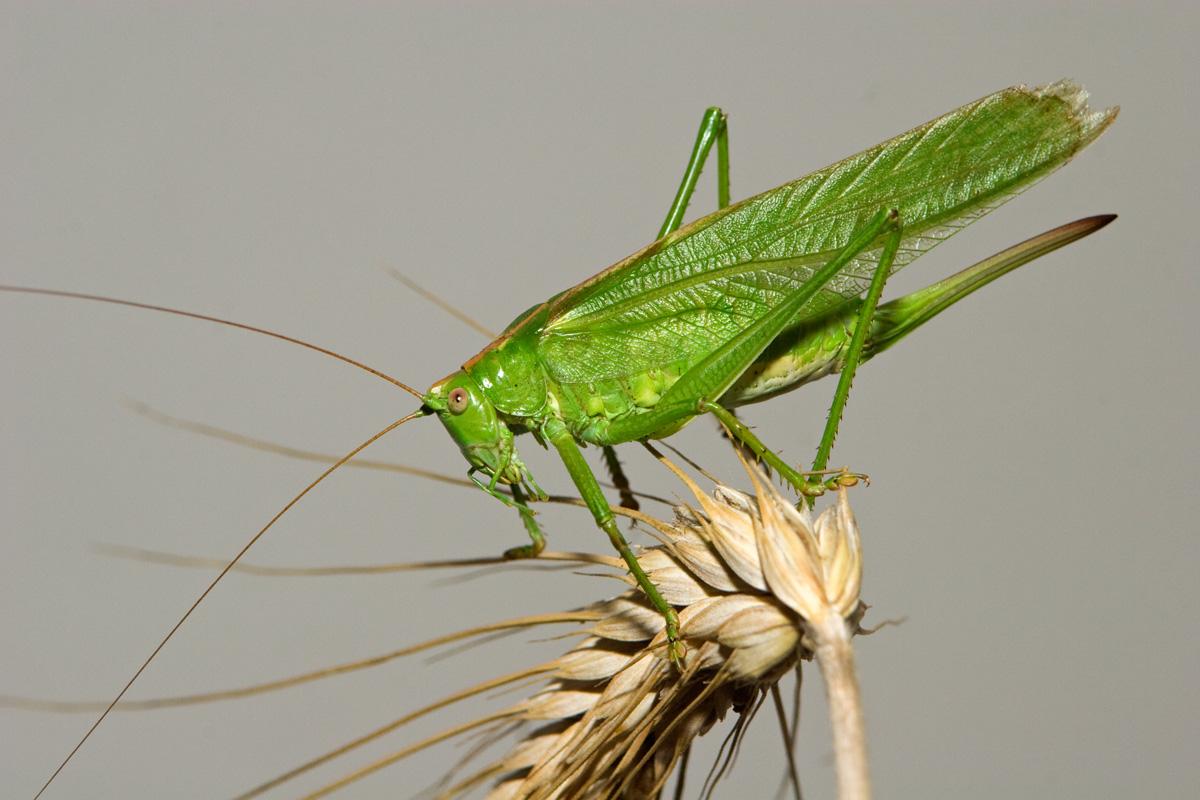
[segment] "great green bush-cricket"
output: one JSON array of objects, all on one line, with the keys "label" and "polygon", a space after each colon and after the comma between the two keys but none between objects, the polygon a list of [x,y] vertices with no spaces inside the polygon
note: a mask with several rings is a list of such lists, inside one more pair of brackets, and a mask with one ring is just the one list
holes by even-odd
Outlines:
[{"label": "great green bush-cricket", "polygon": [[[728,118],[719,107],[706,111],[682,181],[654,243],[602,272],[519,315],[498,338],[424,393],[351,359],[291,337],[209,317],[107,298],[90,298],[197,316],[282,338],[349,362],[396,384],[419,399],[421,407],[340,459],[282,510],[281,515],[328,474],[388,431],[415,417],[435,415],[462,451],[475,484],[519,513],[531,542],[506,551],[511,558],[538,556],[545,542],[530,504],[546,497],[515,449],[515,436],[526,433],[555,450],[587,506],[662,619],[671,658],[682,648],[676,613],[647,576],[617,525],[600,483],[580,449],[599,445],[619,487],[628,487],[611,448],[618,444],[666,438],[698,416],[713,414],[736,441],[766,463],[805,499],[854,480],[856,474],[826,470],[856,368],[968,294],[1021,265],[1094,232],[1115,218],[1112,214],[1085,218],[1042,233],[910,295],[880,304],[887,276],[1057,168],[1098,137],[1116,117],[1116,110],[1089,112],[1084,90],[1067,80],[1039,88],[1014,87],[989,95],[838,163],[741,202],[730,204]],[[816,457],[807,472],[785,462],[735,417],[734,408],[774,397],[833,372],[840,375]],[[704,164],[716,146],[718,211],[680,226]],[[175,625],[125,687],[133,682],[179,625]],[[65,292],[4,287],[8,291],[75,296]],[[275,522],[273,518],[230,563],[230,567]],[[220,580],[221,572],[180,623]]]}]

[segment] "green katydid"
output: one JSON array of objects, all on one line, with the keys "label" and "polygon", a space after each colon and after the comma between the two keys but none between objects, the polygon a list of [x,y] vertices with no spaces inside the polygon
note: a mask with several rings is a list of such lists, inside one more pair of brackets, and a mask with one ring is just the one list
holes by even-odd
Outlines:
[{"label": "green katydid", "polygon": [[[1065,162],[1104,131],[1117,112],[1090,113],[1083,89],[1065,80],[1040,89],[1012,88],[982,98],[846,160],[731,206],[726,115],[717,107],[707,111],[677,196],[654,244],[518,317],[498,339],[423,395],[423,409],[437,415],[468,461],[479,487],[519,510],[533,543],[508,551],[513,556],[536,556],[545,541],[526,502],[544,495],[513,448],[514,434],[528,432],[556,449],[585,502],[656,609],[663,613],[669,643],[678,636],[676,615],[645,574],[621,532],[580,447],[665,438],[699,415],[711,412],[732,435],[804,495],[815,495],[853,475],[813,480],[825,469],[856,367],[964,296],[1018,266],[1103,227],[1113,216],[1087,218],[1035,237],[928,288],[879,307],[880,295],[888,275]],[[811,473],[802,473],[778,457],[730,412],[737,406],[766,399],[833,372],[841,374]],[[680,221],[714,141],[717,147],[719,211],[680,228]],[[511,496],[496,491],[498,483],[510,486]]]},{"label": "green katydid", "polygon": [[[1082,88],[1062,80],[1038,89],[1016,87],[996,92],[836,164],[736,204],[730,204],[727,118],[717,107],[706,111],[685,174],[655,242],[586,281],[526,311],[480,353],[423,393],[351,359],[294,338],[211,317],[104,298],[90,298],[186,314],[264,333],[324,352],[381,376],[420,398],[421,407],[342,458],[284,508],[285,512],[324,477],[388,431],[417,416],[436,415],[470,464],[469,475],[480,488],[518,511],[532,542],[506,552],[511,557],[536,557],[545,542],[529,503],[545,497],[514,448],[514,437],[525,432],[556,451],[598,526],[606,533],[653,606],[662,614],[671,657],[679,655],[677,614],[662,598],[617,526],[600,484],[580,451],[588,444],[602,447],[610,469],[617,465],[613,445],[668,437],[697,416],[713,414],[736,441],[757,455],[806,498],[854,479],[852,472],[824,477],[855,370],[862,363],[978,288],[1017,267],[1098,230],[1115,217],[1106,215],[1078,220],[1022,242],[921,291],[879,305],[887,276],[1066,162],[1105,130],[1118,111],[1089,112]],[[767,399],[834,372],[841,374],[811,471],[802,471],[783,461],[733,415],[733,408]],[[682,218],[713,145],[717,151],[718,211],[681,227]],[[181,625],[212,587],[284,511],[279,512],[243,549],[180,620]],[[114,705],[177,629],[177,624],[114,700]],[[3,287],[10,291],[71,295],[66,293]]]}]

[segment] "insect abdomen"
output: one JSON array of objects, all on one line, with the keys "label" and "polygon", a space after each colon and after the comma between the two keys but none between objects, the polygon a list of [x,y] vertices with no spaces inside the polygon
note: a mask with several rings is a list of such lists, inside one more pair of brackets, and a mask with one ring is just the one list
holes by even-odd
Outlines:
[{"label": "insect abdomen", "polygon": [[[789,331],[779,337],[720,399],[723,405],[731,407],[764,400],[839,370],[843,352],[851,334],[857,303],[852,303],[845,311]],[[608,422],[653,410],[662,396],[691,365],[682,361],[660,369],[652,369],[622,377],[589,383],[558,383],[562,416],[575,433],[585,441],[604,443]]]},{"label": "insect abdomen", "polygon": [[685,372],[688,365],[683,361],[629,375],[590,383],[557,383],[561,411],[565,421],[581,439],[598,442],[603,440],[602,432],[610,421],[649,411],[655,408],[660,398]]},{"label": "insect abdomen", "polygon": [[734,407],[768,399],[835,372],[841,368],[844,352],[852,334],[859,303],[850,303],[842,313],[833,314],[786,332],[778,337],[720,398],[721,405]]}]

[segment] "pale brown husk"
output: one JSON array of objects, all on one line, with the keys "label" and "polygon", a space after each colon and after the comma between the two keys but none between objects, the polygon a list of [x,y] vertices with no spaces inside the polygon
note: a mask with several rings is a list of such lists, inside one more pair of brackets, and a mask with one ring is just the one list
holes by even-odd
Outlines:
[{"label": "pale brown husk", "polygon": [[[708,495],[682,473],[696,504],[678,507],[671,523],[642,518],[654,527],[663,543],[639,555],[650,577],[679,612],[686,654],[678,665],[668,660],[662,619],[636,588],[587,609],[598,616],[583,641],[547,666],[548,681],[541,690],[492,719],[499,733],[523,722],[523,735],[507,753],[444,791],[441,797],[454,798],[483,783],[492,782],[488,800],[583,798],[656,798],[692,742],[732,711],[742,716],[755,709],[779,679],[822,650],[840,649],[843,663],[864,608],[859,599],[862,571],[859,532],[844,489],[817,519],[779,494],[755,467],[749,469],[754,496],[719,485]],[[865,763],[856,796],[865,796]],[[848,713],[857,719],[861,737],[861,714],[856,707]]]}]

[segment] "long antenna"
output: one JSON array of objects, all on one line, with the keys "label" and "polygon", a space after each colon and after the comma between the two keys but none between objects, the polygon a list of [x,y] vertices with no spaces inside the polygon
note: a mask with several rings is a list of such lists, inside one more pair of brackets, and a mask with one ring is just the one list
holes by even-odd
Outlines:
[{"label": "long antenna", "polygon": [[215,323],[264,335],[295,344],[331,357],[370,373],[402,389],[417,398],[423,400],[423,395],[412,387],[385,373],[339,353],[301,339],[266,329],[209,315],[163,306],[98,295],[40,288],[4,285],[0,285],[0,292],[27,294],[93,301],[171,314]]},{"label": "long antenna", "polygon": [[393,268],[387,268],[388,274],[412,291],[462,322],[489,339],[497,339],[497,334],[487,328],[475,319],[440,296],[425,288],[403,273]]},{"label": "long antenna", "polygon": [[[309,492],[331,474],[373,443],[410,420],[427,415],[426,411],[420,409],[387,426],[347,453],[330,466],[296,495],[284,506],[249,540],[212,581],[168,632],[100,715],[36,794],[33,800],[38,800],[45,791],[94,732],[173,636],[221,580],[228,574],[244,555],[277,521]],[[145,307],[123,301],[116,301],[123,304]]]}]

